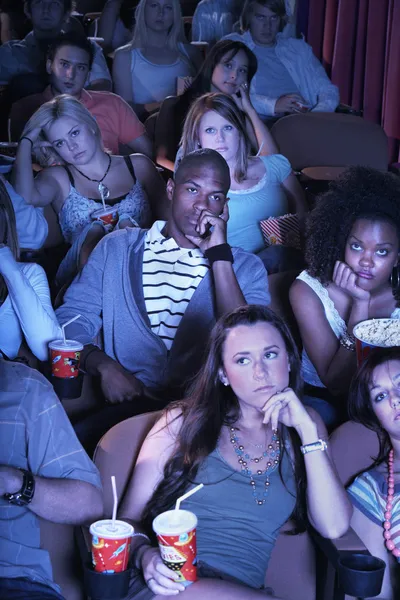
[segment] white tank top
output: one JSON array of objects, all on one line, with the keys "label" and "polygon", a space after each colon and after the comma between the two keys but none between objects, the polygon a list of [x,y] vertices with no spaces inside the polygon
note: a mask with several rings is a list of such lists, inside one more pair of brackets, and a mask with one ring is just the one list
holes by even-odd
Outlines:
[{"label": "white tank top", "polygon": [[[322,285],[317,279],[310,276],[306,271],[302,271],[297,278],[309,285],[322,302],[326,318],[333,331],[338,340],[347,330],[347,326],[335,307],[333,301],[329,296],[327,288]],[[315,368],[305,350],[303,348],[302,357],[302,375],[305,383],[318,387],[325,387],[319,377]],[[391,318],[400,319],[400,308],[396,308],[392,313]]]},{"label": "white tank top", "polygon": [[155,102],[161,102],[168,96],[177,94],[177,77],[194,76],[194,68],[187,54],[184,44],[178,43],[178,49],[180,53],[178,58],[174,63],[161,65],[150,62],[143,55],[140,49],[134,48],[131,51],[131,72],[133,99],[133,104],[145,104]]}]

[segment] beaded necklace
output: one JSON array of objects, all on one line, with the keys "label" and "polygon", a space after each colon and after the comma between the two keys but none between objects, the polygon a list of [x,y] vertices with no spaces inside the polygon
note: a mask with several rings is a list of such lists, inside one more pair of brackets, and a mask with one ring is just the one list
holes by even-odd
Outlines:
[{"label": "beaded necklace", "polygon": [[383,535],[385,539],[385,547],[391,552],[398,562],[400,562],[400,548],[397,547],[392,539],[390,529],[391,531],[391,523],[394,494],[394,469],[393,465],[394,461],[394,451],[392,447],[389,453],[388,460],[388,479],[387,477],[388,491],[386,505],[386,510],[384,514],[385,520],[383,524],[384,531]]},{"label": "beaded necklace", "polygon": [[[265,504],[270,484],[269,477],[271,471],[279,464],[280,452],[280,442],[278,438],[278,430],[274,428],[271,442],[260,456],[252,457],[247,453],[244,447],[240,442],[236,434],[239,428],[230,427],[230,441],[238,458],[238,462],[241,468],[242,473],[249,476],[252,489],[252,494],[257,505],[261,506]],[[248,462],[252,462],[257,465],[265,459],[267,461],[264,469],[260,468],[256,470],[256,475],[265,475],[264,489],[261,498],[256,489],[256,481],[254,480],[253,473],[248,466]]]},{"label": "beaded necklace", "polygon": [[88,180],[94,182],[98,182],[98,188],[101,198],[103,202],[108,199],[110,195],[110,191],[108,187],[102,182],[107,176],[111,166],[111,157],[108,153],[108,165],[106,171],[101,179],[94,179],[87,176],[74,165],[74,168],[84,177]]}]

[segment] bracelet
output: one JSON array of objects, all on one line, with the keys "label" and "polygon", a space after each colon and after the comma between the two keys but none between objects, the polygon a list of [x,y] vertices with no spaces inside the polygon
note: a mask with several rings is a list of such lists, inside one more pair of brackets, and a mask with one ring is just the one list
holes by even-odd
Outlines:
[{"label": "bracelet", "polygon": [[301,451],[303,455],[304,455],[311,452],[318,451],[326,451],[328,446],[327,442],[321,439],[319,439],[315,442],[300,446]]},{"label": "bracelet", "polygon": [[33,142],[30,138],[26,136],[22,136],[19,141],[20,142],[25,139],[29,141],[30,142],[32,147],[33,147]]},{"label": "bracelet", "polygon": [[350,352],[355,352],[356,346],[356,341],[354,336],[345,331],[339,339],[339,344],[347,350],[352,351]]},{"label": "bracelet", "polygon": [[133,533],[132,537],[142,537],[146,539],[149,543],[150,545],[151,543],[150,537],[143,533],[137,532],[138,533]]},{"label": "bracelet", "polygon": [[215,261],[226,261],[232,263],[234,262],[234,260],[231,248],[228,243],[224,243],[207,249],[204,253],[204,255],[208,260],[211,267]]}]

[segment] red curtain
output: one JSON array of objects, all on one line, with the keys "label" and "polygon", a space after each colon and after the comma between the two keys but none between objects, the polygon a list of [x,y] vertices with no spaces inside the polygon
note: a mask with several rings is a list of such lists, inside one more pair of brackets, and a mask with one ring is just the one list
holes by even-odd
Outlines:
[{"label": "red curtain", "polygon": [[[333,82],[339,86],[341,101],[364,111],[364,118],[381,124],[389,138],[392,162],[399,161],[400,141],[400,0],[309,0],[303,6],[308,12],[307,30],[304,32],[316,55],[324,65]],[[303,4],[300,0],[299,12]],[[304,13],[301,20],[304,24]]]}]

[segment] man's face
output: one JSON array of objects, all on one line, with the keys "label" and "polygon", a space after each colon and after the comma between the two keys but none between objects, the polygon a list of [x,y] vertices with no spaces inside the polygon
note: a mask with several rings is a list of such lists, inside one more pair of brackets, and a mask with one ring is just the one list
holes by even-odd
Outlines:
[{"label": "man's face", "polygon": [[52,32],[60,32],[65,16],[65,8],[63,0],[32,0],[29,9],[26,11],[28,16],[32,20],[33,31],[46,32],[50,31]]},{"label": "man's face", "polygon": [[168,223],[168,232],[182,248],[187,244],[186,235],[193,236],[198,235],[197,228],[200,217],[203,211],[207,210],[218,216],[222,213],[226,201],[226,197],[229,187],[229,182],[220,169],[211,163],[199,163],[198,165],[193,164],[185,168],[183,173],[179,173],[176,181],[169,180],[167,187],[168,197],[172,203],[170,219]]},{"label": "man's face", "polygon": [[69,94],[79,98],[89,72],[89,55],[84,49],[74,46],[62,46],[57,50],[53,60],[48,60],[46,65],[47,71],[50,76],[50,81],[53,91],[56,95],[63,94]]}]

